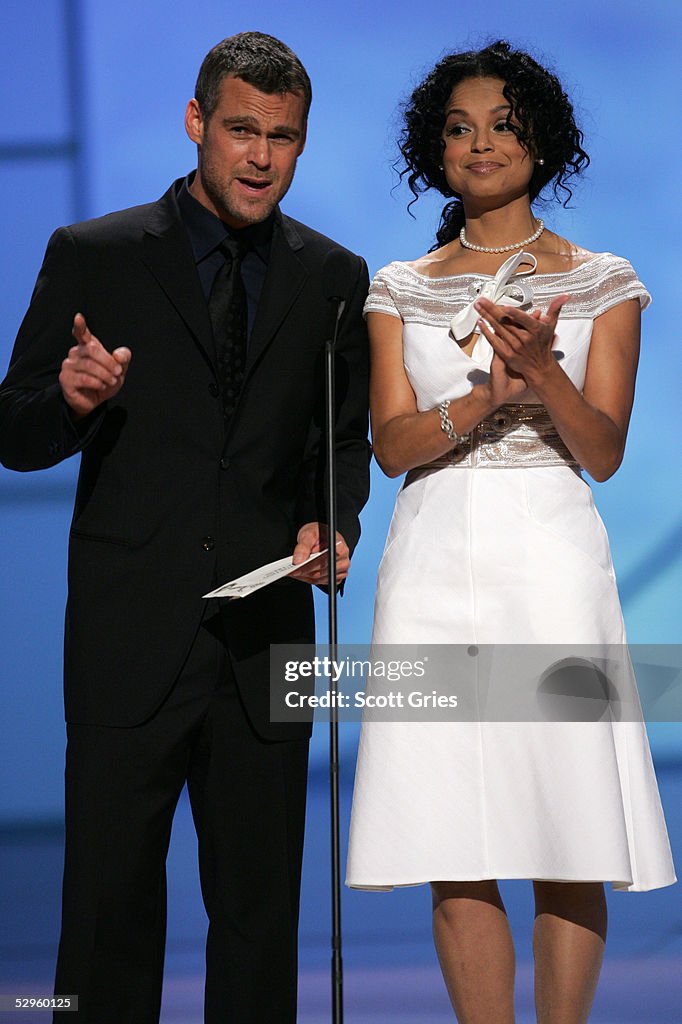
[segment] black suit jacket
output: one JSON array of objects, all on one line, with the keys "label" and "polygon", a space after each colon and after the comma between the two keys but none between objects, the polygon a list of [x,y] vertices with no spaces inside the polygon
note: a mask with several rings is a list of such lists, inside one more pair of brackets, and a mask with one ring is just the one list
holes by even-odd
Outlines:
[{"label": "black suit jacket", "polygon": [[[177,181],[159,201],[58,230],[52,238],[0,392],[0,459],[10,469],[35,471],[83,450],[69,549],[69,588],[65,636],[65,700],[67,721],[131,726],[153,715],[177,677],[205,610],[201,596],[217,584],[292,552],[298,528],[307,521],[324,520],[322,451],[324,343],[331,329],[331,308],[322,291],[322,262],[336,243],[281,214],[277,215],[268,270],[251,338],[243,392],[228,431],[224,427],[210,323],[189,240],[177,210]],[[270,739],[306,733],[308,726],[269,723],[269,644],[314,639],[311,586],[287,579],[242,600],[221,604],[221,616],[242,698],[257,731]],[[355,255],[356,280],[341,323],[337,361],[338,517],[340,530],[353,550],[359,535],[358,515],[368,494],[367,389],[367,341],[361,312],[368,285],[365,262]],[[134,356],[119,395],[74,427],[56,379],[71,341],[73,314],[82,311],[91,330],[109,350],[128,345]]]}]

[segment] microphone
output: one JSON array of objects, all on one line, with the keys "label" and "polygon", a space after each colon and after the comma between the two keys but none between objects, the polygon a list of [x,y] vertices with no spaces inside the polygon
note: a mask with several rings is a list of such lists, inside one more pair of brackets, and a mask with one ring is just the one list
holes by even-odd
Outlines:
[{"label": "microphone", "polygon": [[336,322],[338,323],[344,310],[347,299],[352,291],[356,276],[356,270],[353,259],[347,251],[340,248],[334,248],[325,255],[322,267],[322,288],[324,296],[328,301],[337,303]]}]

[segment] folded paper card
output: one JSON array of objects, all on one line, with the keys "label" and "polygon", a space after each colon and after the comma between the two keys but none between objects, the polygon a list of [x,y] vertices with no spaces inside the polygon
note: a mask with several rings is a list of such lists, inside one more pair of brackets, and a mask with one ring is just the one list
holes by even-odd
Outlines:
[{"label": "folded paper card", "polygon": [[228,598],[232,599],[241,598],[289,574],[325,554],[327,549],[311,554],[308,559],[294,566],[292,562],[292,556],[288,556],[265,565],[219,587],[203,596],[207,598]]}]

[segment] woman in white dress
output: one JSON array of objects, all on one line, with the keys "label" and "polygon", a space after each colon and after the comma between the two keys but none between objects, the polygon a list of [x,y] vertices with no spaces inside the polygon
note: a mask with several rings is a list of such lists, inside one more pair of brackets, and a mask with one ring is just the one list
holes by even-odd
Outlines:
[{"label": "woman in white dress", "polygon": [[[372,357],[371,407],[373,444],[378,463],[390,477],[408,473],[398,498],[378,577],[373,644],[625,644],[625,632],[606,535],[581,468],[599,482],[613,475],[622,460],[638,362],[640,312],[650,298],[625,258],[590,252],[546,229],[530,207],[543,188],[571,196],[565,182],[588,163],[570,103],[557,79],[528,56],[499,41],[483,51],[446,56],[415,91],[405,111],[401,148],[414,197],[432,187],[448,198],[434,250],[411,263],[393,263],[376,274],[367,303]],[[364,722],[362,730],[352,816],[347,882],[352,888],[379,889],[430,882],[436,948],[455,1013],[462,1024],[513,1023],[514,949],[497,878],[532,878],[536,903],[534,938],[537,1018],[545,1024],[576,1024],[587,1020],[601,966],[606,930],[605,881],[626,892],[670,885],[676,878],[643,722],[607,720],[593,721]]]}]

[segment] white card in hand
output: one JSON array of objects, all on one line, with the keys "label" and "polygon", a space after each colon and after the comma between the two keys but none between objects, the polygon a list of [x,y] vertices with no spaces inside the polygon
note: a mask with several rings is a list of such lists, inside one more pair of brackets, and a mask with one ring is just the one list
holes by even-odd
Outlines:
[{"label": "white card in hand", "polygon": [[206,598],[241,598],[289,574],[325,554],[327,549],[311,554],[308,559],[295,566],[292,563],[292,555],[265,565],[221,586],[213,591],[202,596]]}]

